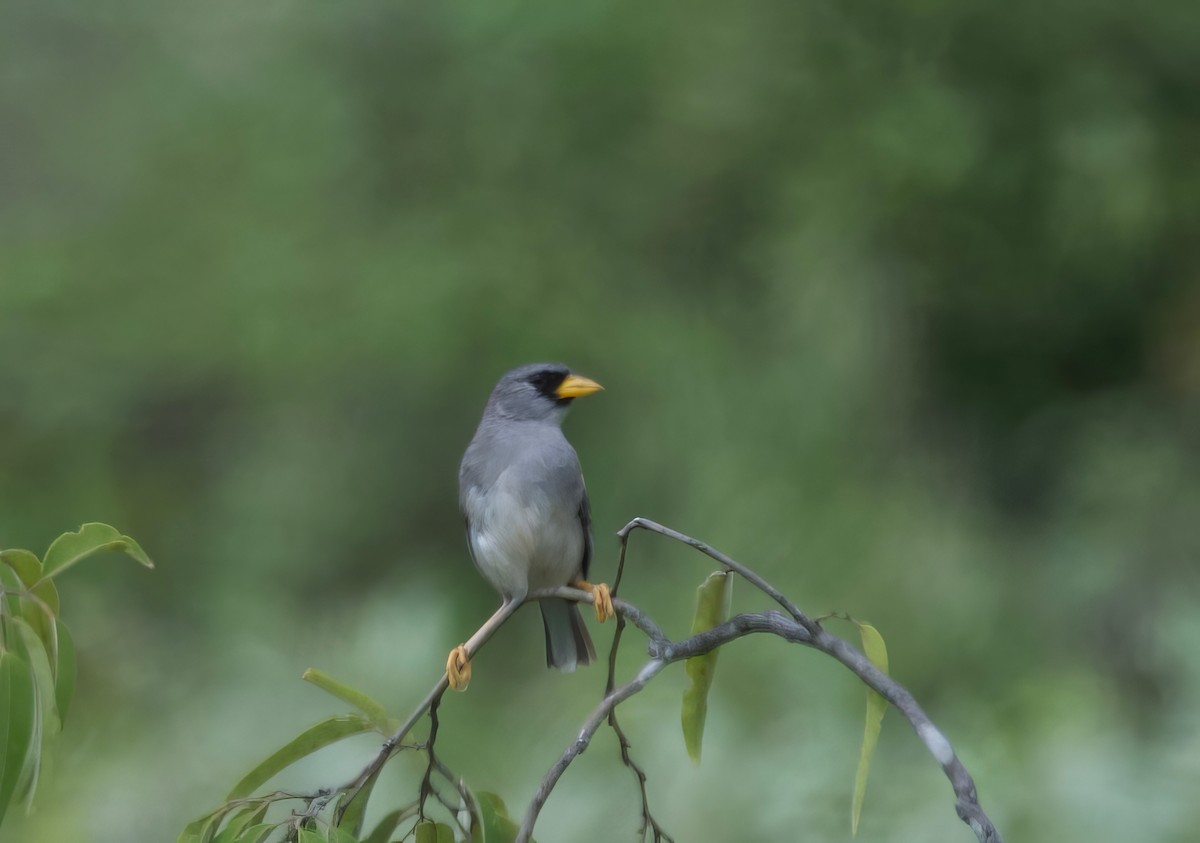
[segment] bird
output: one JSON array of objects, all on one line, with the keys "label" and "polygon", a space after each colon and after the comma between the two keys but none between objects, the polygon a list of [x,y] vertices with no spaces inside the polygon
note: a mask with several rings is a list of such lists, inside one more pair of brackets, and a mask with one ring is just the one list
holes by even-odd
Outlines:
[{"label": "bird", "polygon": [[[462,458],[459,473],[459,504],[465,523],[468,548],[476,568],[502,598],[501,611],[539,589],[568,585],[592,591],[597,618],[602,622],[614,614],[608,585],[587,582],[593,551],[590,507],[579,458],[561,430],[564,418],[573,400],[602,390],[601,385],[558,363],[535,363],[516,368],[501,376],[490,394],[477,429]],[[596,659],[594,647],[575,603],[561,598],[540,600],[545,637],[547,667],[569,672]],[[470,664],[465,645],[458,646],[446,661],[449,685],[462,691],[470,678]]]}]

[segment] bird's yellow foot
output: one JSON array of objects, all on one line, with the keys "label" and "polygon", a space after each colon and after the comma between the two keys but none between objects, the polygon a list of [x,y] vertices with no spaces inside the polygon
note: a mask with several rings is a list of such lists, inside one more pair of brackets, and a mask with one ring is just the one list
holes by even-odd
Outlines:
[{"label": "bird's yellow foot", "polygon": [[593,584],[583,579],[572,582],[572,586],[592,593],[594,600],[594,607],[597,619],[601,623],[616,615],[609,587],[605,583]]},{"label": "bird's yellow foot", "polygon": [[465,691],[471,679],[471,664],[465,645],[460,645],[451,651],[447,660],[446,670],[449,686],[456,691]]}]

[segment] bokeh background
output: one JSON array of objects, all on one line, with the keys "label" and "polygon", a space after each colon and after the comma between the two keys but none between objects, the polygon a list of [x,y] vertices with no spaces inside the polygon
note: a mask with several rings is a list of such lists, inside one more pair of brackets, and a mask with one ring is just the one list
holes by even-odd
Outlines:
[{"label": "bokeh background", "polygon": [[[32,813],[5,825],[4,841],[169,841],[265,754],[342,705],[298,678],[315,665],[407,713],[439,673],[445,654],[491,612],[496,598],[470,568],[456,506],[456,467],[492,382],[511,365],[560,359],[607,385],[567,419],[592,491],[601,578],[615,568],[615,529],[640,514],[701,537],[760,570],[813,613],[839,609],[876,623],[889,643],[894,674],[915,692],[976,776],[983,804],[1011,841],[1194,841],[1200,815],[1200,381],[1200,21],[1193,0],[1016,2],[608,2],[220,0],[8,0],[0,19],[0,545],[42,550],[58,532],[101,519],[138,538],[160,566],[151,573],[113,556],[73,570],[62,581],[64,614],[80,645],[80,693]],[[680,841],[845,840],[865,693],[828,659],[771,640],[745,639],[722,653],[701,767],[688,763],[678,725],[681,667],[621,709],[661,820]],[[540,620],[526,610],[486,650],[469,693],[446,699],[439,746],[451,767],[519,810],[603,689],[600,669],[562,676],[543,670]],[[858,839],[865,841],[969,840],[941,773],[899,717],[887,717]],[[539,826],[542,841],[632,840],[638,803],[611,736],[604,732],[562,781]],[[695,586],[713,566],[663,539],[636,538],[623,591],[677,635],[687,630]],[[374,752],[371,739],[331,749],[283,779],[294,788],[341,783]],[[417,768],[399,761],[376,802],[406,802]],[[632,636],[621,669],[641,663]],[[766,606],[742,588],[738,608]]]}]

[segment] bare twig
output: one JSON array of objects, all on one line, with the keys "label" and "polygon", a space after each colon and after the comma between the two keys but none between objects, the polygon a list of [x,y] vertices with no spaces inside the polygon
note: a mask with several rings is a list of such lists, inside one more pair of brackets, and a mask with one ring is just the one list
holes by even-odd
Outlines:
[{"label": "bare twig", "polygon": [[[400,749],[403,739],[435,702],[439,700],[449,686],[447,674],[443,674],[438,681],[409,717],[385,742],[377,755],[352,782],[343,789],[348,793],[342,804],[348,804],[356,797],[368,780],[377,773],[392,755]],[[470,658],[476,654],[523,603],[516,601],[506,601],[471,637],[464,645]]]},{"label": "bare twig", "polygon": [[[639,829],[639,838],[644,841],[647,829],[652,832],[655,843],[662,841],[675,843],[655,819],[650,808],[647,786],[647,776],[644,770],[632,757],[632,745],[618,721],[615,706],[608,714],[608,723],[617,738],[622,762],[633,773],[639,789],[641,803],[642,819]],[[617,614],[617,625],[609,655],[607,680],[605,694],[606,698],[612,694],[615,688],[615,670],[619,645],[626,624],[624,616]]]},{"label": "bare twig", "polygon": [[728,569],[737,573],[776,601],[795,619],[815,634],[820,626],[810,619],[781,592],[751,569],[703,542],[650,520],[638,517],[632,520],[617,533],[624,545],[633,529],[642,529],[660,534],[685,544],[716,560]]},{"label": "bare twig", "polygon": [[425,772],[421,782],[419,793],[419,816],[424,819],[426,800],[433,790],[432,777],[437,759],[434,747],[439,727],[438,710],[441,698],[437,697],[431,704],[428,713],[430,720],[430,730],[426,742],[427,763]]},{"label": "bare twig", "polygon": [[633,680],[608,694],[586,719],[577,738],[570,744],[556,763],[552,766],[539,786],[527,810],[514,843],[528,843],[539,813],[550,793],[569,764],[586,749],[596,731],[616,706],[638,692],[666,666],[667,662],[659,659],[652,659],[646,663]]}]

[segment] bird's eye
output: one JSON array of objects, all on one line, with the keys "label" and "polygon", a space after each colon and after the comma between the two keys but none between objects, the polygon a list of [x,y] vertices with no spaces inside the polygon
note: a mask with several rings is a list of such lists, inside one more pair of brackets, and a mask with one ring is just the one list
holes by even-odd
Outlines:
[{"label": "bird's eye", "polygon": [[545,370],[534,373],[526,380],[542,394],[551,397],[555,397],[554,392],[562,382],[565,376],[561,373]]}]

